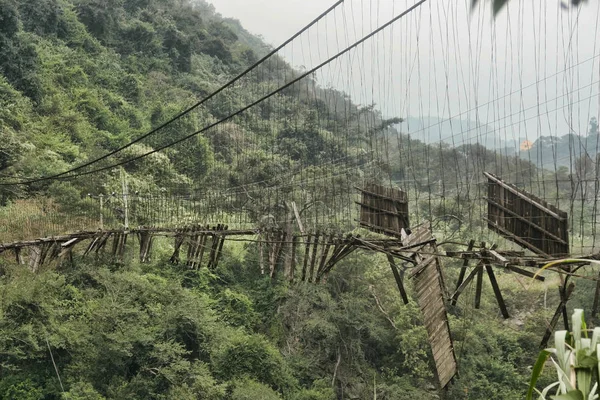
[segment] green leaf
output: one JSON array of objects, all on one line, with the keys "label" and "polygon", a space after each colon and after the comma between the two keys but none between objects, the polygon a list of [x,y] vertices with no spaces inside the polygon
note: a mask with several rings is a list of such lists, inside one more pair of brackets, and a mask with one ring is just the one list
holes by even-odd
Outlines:
[{"label": "green leaf", "polygon": [[576,369],[577,382],[577,386],[580,391],[584,394],[584,399],[587,399],[589,393],[591,389],[592,373],[592,369]]},{"label": "green leaf", "polygon": [[576,361],[576,368],[581,369],[588,369],[593,370],[596,366],[598,361],[596,357],[593,357],[587,354],[586,350],[580,350],[577,352]]},{"label": "green leaf", "polygon": [[565,394],[560,395],[556,396],[553,397],[553,400],[583,400],[584,398],[583,394],[581,391],[577,390],[572,390]]},{"label": "green leaf", "polygon": [[539,352],[538,358],[533,368],[529,387],[527,395],[525,400],[532,400],[536,384],[543,371],[544,365],[548,358],[552,353],[550,350],[545,349]]}]

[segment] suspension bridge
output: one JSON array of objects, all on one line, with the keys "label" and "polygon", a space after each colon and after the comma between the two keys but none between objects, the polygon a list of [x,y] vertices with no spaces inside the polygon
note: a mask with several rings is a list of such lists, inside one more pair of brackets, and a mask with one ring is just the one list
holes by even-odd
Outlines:
[{"label": "suspension bridge", "polygon": [[[596,238],[600,176],[598,157],[600,135],[589,121],[598,113],[600,44],[590,42],[577,10],[557,13],[545,1],[529,11],[522,0],[513,0],[507,12],[515,19],[491,20],[487,8],[471,10],[471,1],[448,4],[435,0],[407,1],[402,8],[395,2],[341,0],[226,84],[167,121],[125,145],[62,172],[41,176],[4,176],[0,181],[1,188],[31,188],[62,180],[88,190],[88,195],[67,201],[31,196],[12,201],[0,210],[0,251],[5,257],[36,271],[45,265],[72,260],[74,254],[92,256],[105,252],[120,261],[134,245],[141,263],[152,259],[154,238],[170,239],[173,263],[184,263],[191,269],[216,268],[229,243],[241,240],[257,248],[261,273],[276,279],[319,284],[326,281],[331,270],[355,250],[385,254],[403,302],[408,302],[405,279],[412,280],[431,346],[441,388],[458,372],[446,308],[449,303],[455,305],[467,286],[475,284],[475,308],[480,306],[484,275],[489,279],[502,316],[510,317],[496,274],[501,271],[543,281],[540,267],[566,257],[582,260],[546,269],[561,275],[560,301],[541,344],[545,345],[562,316],[567,329],[566,305],[573,291],[572,278],[599,279],[581,272],[600,252]],[[197,178],[147,167],[175,153],[188,155]],[[445,264],[459,265],[459,281],[450,283],[444,278]],[[151,171],[155,184],[139,183],[130,177],[138,171]],[[597,313],[600,302],[599,283],[591,311]],[[192,121],[196,129],[184,131],[177,124]],[[548,27],[547,21],[556,19],[556,26]]]}]

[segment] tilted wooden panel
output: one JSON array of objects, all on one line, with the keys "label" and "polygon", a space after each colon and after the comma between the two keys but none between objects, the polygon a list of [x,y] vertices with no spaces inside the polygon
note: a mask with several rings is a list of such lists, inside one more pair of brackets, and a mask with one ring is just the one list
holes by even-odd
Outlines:
[{"label": "tilted wooden panel", "polygon": [[408,205],[408,199],[406,193],[398,189],[385,187],[374,183],[369,183],[361,190],[361,203],[357,203],[361,206],[360,219],[360,225],[372,231],[392,236],[400,237],[401,230],[409,228]]},{"label": "tilted wooden panel", "polygon": [[[428,338],[430,343],[438,377],[441,387],[445,387],[457,373],[457,365],[445,304],[445,287],[439,257],[435,256],[437,250],[434,241],[423,246],[414,249],[411,255],[418,263],[412,274],[416,296],[422,313],[425,327],[428,333]],[[430,224],[426,223],[417,228],[408,236],[402,239],[403,246],[410,246],[415,245],[433,240]]]},{"label": "tilted wooden panel", "polygon": [[488,212],[487,220],[489,229],[498,233],[504,237],[539,255],[547,257],[559,257],[569,255],[568,220],[568,214],[527,192],[503,181],[499,178],[489,173],[484,173],[488,180],[488,188],[487,192]]}]

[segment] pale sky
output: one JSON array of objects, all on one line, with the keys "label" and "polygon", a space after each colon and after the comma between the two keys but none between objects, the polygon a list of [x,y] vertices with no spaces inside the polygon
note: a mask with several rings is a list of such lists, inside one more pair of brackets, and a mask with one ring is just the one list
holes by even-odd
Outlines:
[{"label": "pale sky", "polygon": [[[509,0],[509,7],[494,19],[488,3],[476,10],[470,10],[471,0],[428,0],[416,10],[402,18],[376,37],[317,73],[319,84],[346,90],[358,104],[376,103],[384,115],[420,118],[430,116],[448,118],[455,116],[491,126],[494,135],[509,143],[523,137],[532,140],[541,135],[561,135],[571,132],[585,134],[589,119],[599,114],[600,62],[599,1],[590,0],[578,9],[565,10],[560,0]],[[417,0],[346,0],[344,4],[281,53],[294,66],[310,69],[415,4]],[[270,45],[278,45],[334,3],[332,0],[209,0],[220,14],[240,20],[243,26],[252,33],[262,35]],[[470,143],[479,140],[480,131],[453,132]]]}]

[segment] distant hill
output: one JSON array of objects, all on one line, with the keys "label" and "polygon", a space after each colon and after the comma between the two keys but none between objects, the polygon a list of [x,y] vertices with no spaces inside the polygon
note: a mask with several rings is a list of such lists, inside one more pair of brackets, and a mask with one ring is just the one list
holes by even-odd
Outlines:
[{"label": "distant hill", "polygon": [[398,126],[401,132],[409,134],[415,139],[421,140],[426,143],[432,143],[441,141],[455,146],[459,146],[463,144],[478,143],[490,149],[510,146],[514,148],[515,143],[506,143],[495,133],[493,128],[488,125],[480,124],[472,120],[454,119],[450,120],[432,116],[421,118],[409,117],[402,123]]},{"label": "distant hill", "polygon": [[573,134],[568,134],[560,137],[554,136],[543,136],[536,140],[528,151],[520,151],[520,156],[539,166],[552,169],[555,166],[575,166],[576,161],[582,157],[595,159],[598,152],[599,138],[598,134],[591,134],[584,136]]}]

